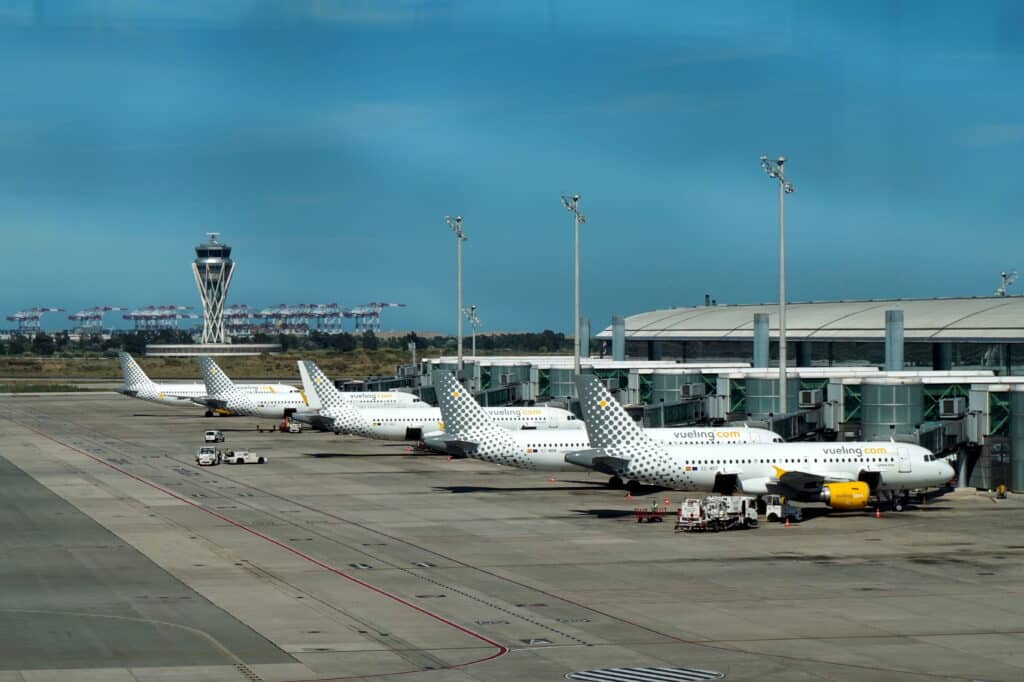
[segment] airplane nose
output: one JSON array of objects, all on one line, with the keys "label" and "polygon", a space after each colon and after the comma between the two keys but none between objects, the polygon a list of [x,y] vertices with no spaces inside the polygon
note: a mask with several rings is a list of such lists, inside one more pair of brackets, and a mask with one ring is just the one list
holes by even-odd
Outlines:
[{"label": "airplane nose", "polygon": [[949,463],[943,462],[942,465],[941,473],[943,480],[947,481],[951,480],[955,475],[955,471],[953,467]]}]

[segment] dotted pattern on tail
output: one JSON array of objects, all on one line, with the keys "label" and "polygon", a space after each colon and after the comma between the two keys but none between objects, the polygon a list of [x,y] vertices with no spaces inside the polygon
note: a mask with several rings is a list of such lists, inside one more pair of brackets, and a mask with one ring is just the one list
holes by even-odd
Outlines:
[{"label": "dotted pattern on tail", "polygon": [[335,430],[344,433],[366,436],[372,436],[369,424],[352,404],[341,396],[340,392],[313,361],[303,361],[313,384],[313,389],[323,406],[321,413],[333,418]]},{"label": "dotted pattern on tail", "polygon": [[233,383],[230,379],[223,371],[211,358],[204,356],[199,356],[199,363],[207,392],[210,396],[217,397],[224,397],[238,393]]},{"label": "dotted pattern on tail", "polygon": [[625,474],[642,481],[658,484],[668,483],[670,475],[670,459],[663,447],[653,441],[633,420],[626,411],[595,376],[587,375],[574,378],[591,446],[602,449],[610,455],[630,460]]},{"label": "dotted pattern on tail", "polygon": [[444,372],[442,377],[435,375],[434,383],[446,433],[462,440],[470,441],[477,444],[477,452],[471,457],[494,463],[522,468],[530,468],[526,454],[511,435],[508,429],[502,428],[490,417],[451,372]]},{"label": "dotted pattern on tail", "polygon": [[119,360],[126,386],[130,387],[149,386],[153,383],[134,359],[131,355],[125,352],[118,352]]}]

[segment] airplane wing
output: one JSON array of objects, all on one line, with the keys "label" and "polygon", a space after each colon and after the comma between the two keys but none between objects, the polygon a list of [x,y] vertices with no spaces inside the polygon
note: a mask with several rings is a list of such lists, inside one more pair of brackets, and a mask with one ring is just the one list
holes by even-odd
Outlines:
[{"label": "airplane wing", "polygon": [[566,462],[572,464],[597,471],[614,475],[619,475],[626,470],[630,460],[608,454],[604,449],[588,449],[579,451],[567,452],[564,458]]},{"label": "airplane wing", "polygon": [[175,394],[163,393],[162,396],[164,398],[173,398],[185,402],[193,402],[194,398],[190,396],[180,395]]},{"label": "airplane wing", "polygon": [[776,478],[779,484],[794,491],[803,492],[819,491],[826,479],[821,475],[798,471],[784,471],[776,467]]},{"label": "airplane wing", "polygon": [[199,405],[208,407],[214,409],[227,409],[227,401],[223,399],[219,399],[208,396],[204,396],[202,397],[194,397],[189,400]]},{"label": "airplane wing", "polygon": [[776,479],[779,484],[794,491],[809,493],[817,492],[827,483],[849,482],[857,480],[845,472],[828,473],[823,475],[799,471],[785,471],[775,466]]},{"label": "airplane wing", "polygon": [[463,458],[468,457],[474,454],[478,451],[479,444],[473,441],[452,439],[445,442],[446,451],[455,458]]},{"label": "airplane wing", "polygon": [[334,429],[335,418],[320,414],[313,410],[303,410],[297,411],[289,417],[293,420],[308,424],[314,428],[321,431],[330,431]]}]

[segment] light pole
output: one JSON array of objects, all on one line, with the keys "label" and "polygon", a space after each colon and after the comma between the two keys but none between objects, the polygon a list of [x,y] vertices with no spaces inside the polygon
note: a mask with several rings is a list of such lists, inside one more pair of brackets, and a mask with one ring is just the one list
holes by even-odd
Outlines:
[{"label": "light pole", "polygon": [[572,331],[574,339],[574,375],[578,376],[581,372],[580,363],[580,267],[580,256],[579,225],[586,222],[586,218],[579,210],[578,206],[580,195],[575,194],[570,197],[566,195],[561,196],[562,203],[569,212],[573,213],[574,227],[574,307]]},{"label": "light pole", "polygon": [[462,216],[446,216],[445,221],[453,231],[457,239],[457,376],[461,381],[463,366],[463,344],[462,321],[462,242],[469,238],[462,232]]},{"label": "light pole", "polygon": [[467,320],[470,323],[472,332],[472,357],[476,359],[476,348],[475,335],[476,329],[480,322],[480,321],[476,314],[477,306],[474,304],[467,307],[463,310]]},{"label": "light pole", "polygon": [[760,157],[761,166],[770,178],[778,180],[779,186],[779,337],[779,391],[780,403],[778,412],[783,414],[787,413],[787,384],[786,367],[787,363],[786,330],[785,257],[784,196],[794,192],[794,186],[785,179],[783,168],[786,159],[782,155],[772,162],[765,154]]}]

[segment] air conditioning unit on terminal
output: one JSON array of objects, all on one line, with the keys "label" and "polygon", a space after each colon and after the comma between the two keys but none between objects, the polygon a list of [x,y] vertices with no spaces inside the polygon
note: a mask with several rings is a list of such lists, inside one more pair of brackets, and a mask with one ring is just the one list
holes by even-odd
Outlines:
[{"label": "air conditioning unit on terminal", "polygon": [[823,393],[821,389],[804,389],[806,390],[799,390],[798,403],[799,408],[815,408],[823,402]]},{"label": "air conditioning unit on terminal", "polygon": [[705,384],[702,382],[697,382],[695,383],[688,383],[680,385],[680,397],[683,399],[701,397],[705,395]]},{"label": "air conditioning unit on terminal", "polygon": [[956,397],[952,398],[941,398],[939,402],[939,415],[940,419],[955,419],[963,417],[966,413],[967,401],[966,397]]}]

